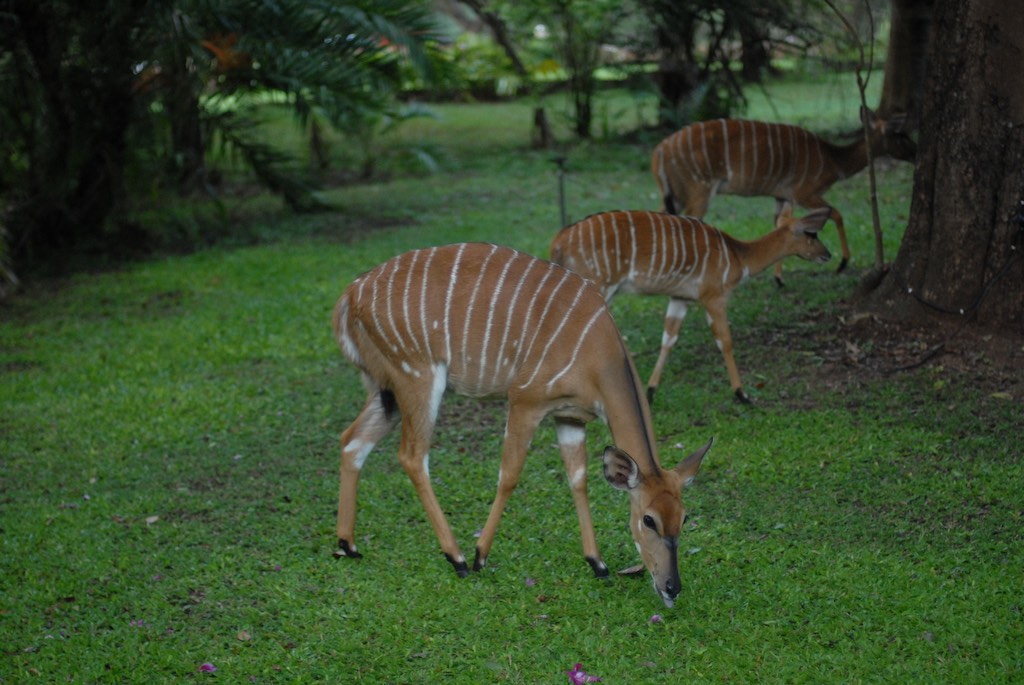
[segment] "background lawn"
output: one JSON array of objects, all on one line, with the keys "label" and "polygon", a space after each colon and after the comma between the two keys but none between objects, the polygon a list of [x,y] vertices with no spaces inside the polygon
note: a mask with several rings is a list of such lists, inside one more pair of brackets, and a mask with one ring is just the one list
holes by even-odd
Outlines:
[{"label": "background lawn", "polygon": [[[466,240],[498,241],[542,256],[560,221],[554,153],[528,150],[531,103],[435,106],[438,118],[415,120],[378,144],[392,180],[337,188],[324,194],[338,212],[296,217],[262,196],[229,203],[222,240],[210,249],[34,284],[0,311],[0,682],[101,682],[560,683],[576,661],[607,683],[1009,683],[1024,680],[1024,499],[1021,341],[990,351],[999,336],[970,334],[918,369],[889,373],[926,353],[937,332],[906,331],[861,318],[845,301],[873,257],[866,175],[846,181],[827,195],[845,216],[854,260],[846,273],[789,260],[782,291],[765,275],[739,287],[729,307],[737,360],[753,405],[734,403],[721,358],[698,310],[685,322],[653,409],[662,462],[671,465],[713,434],[716,443],[686,499],[691,518],[680,544],[684,593],[667,611],[643,576],[595,580],[581,554],[576,520],[550,421],[542,425],[484,572],[459,580],[445,560],[397,458],[397,433],[380,445],[363,471],[357,532],[362,561],[333,560],[339,436],[364,402],[361,384],[332,341],[329,319],[336,297],[357,274],[406,249]],[[467,555],[494,496],[503,406],[447,398],[431,461],[436,492]],[[566,198],[570,220],[606,209],[659,207],[647,157],[658,136],[619,136],[646,105],[616,91],[605,98],[608,140],[567,147]],[[788,120],[835,132],[856,125],[851,78],[784,83],[751,95],[750,118]],[[613,570],[636,564],[624,496],[605,485],[596,458],[591,463],[591,501],[601,551]],[[663,299],[621,296],[612,308],[645,379],[658,353]],[[887,257],[894,257],[909,208],[912,169],[884,162],[878,172]],[[707,220],[742,238],[770,229],[772,200],[716,198]],[[397,162],[417,146],[430,150],[441,169],[423,176]],[[609,440],[606,427],[592,423],[587,444],[594,454]],[[839,244],[830,225],[823,237],[836,255]],[[163,206],[161,221],[186,221]]]}]

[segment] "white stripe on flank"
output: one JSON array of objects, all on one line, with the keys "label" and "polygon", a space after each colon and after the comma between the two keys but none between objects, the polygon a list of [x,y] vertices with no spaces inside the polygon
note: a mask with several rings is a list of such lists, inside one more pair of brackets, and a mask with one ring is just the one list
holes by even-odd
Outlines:
[{"label": "white stripe on flank", "polygon": [[394,349],[396,353],[401,349],[404,352],[408,352],[406,342],[398,329],[397,324],[392,308],[392,304],[395,298],[393,296],[394,281],[399,269],[401,263],[406,255],[401,255],[393,260],[393,268],[388,278],[386,288],[386,296],[385,311],[388,323],[395,336],[396,343]]},{"label": "white stripe on flank", "polygon": [[666,271],[668,251],[668,246],[670,235],[669,228],[666,224],[665,215],[657,215],[660,230],[661,240],[661,257],[659,266],[658,279],[660,281],[664,278]]},{"label": "white stripe on flank", "polygon": [[395,343],[389,339],[385,330],[384,323],[380,318],[381,312],[381,307],[385,308],[384,314],[386,314],[386,302],[382,303],[379,295],[381,280],[384,278],[387,267],[393,267],[395,262],[387,262],[382,270],[373,274],[373,281],[371,289],[371,301],[369,309],[373,319],[374,328],[381,337],[383,343],[390,347],[393,353],[398,353],[399,349]]},{"label": "white stripe on flank", "polygon": [[[519,368],[520,362],[526,360],[525,351],[526,347],[524,343],[527,334],[532,328],[534,340],[539,330],[539,322],[543,319],[538,319],[533,316],[535,306],[539,297],[545,290],[544,286],[552,275],[556,272],[555,265],[548,263],[546,272],[534,290],[525,316],[520,323],[520,336],[516,344],[516,355],[513,364],[513,373]],[[553,287],[556,291],[561,286],[561,282]],[[568,272],[563,270],[563,282]]]},{"label": "white stripe on flank", "polygon": [[[592,217],[590,222],[594,246],[594,270],[599,273],[603,272],[597,264],[604,263],[604,273],[608,273],[608,245],[607,236],[608,232],[604,226],[604,220],[605,214],[598,214],[595,221]],[[601,239],[601,247],[597,248],[597,241],[599,235]]]},{"label": "white stripe on flank", "polygon": [[[490,252],[481,264],[477,280],[471,289],[470,299],[463,313],[465,318],[462,335],[461,357],[459,361],[462,365],[463,376],[468,384],[468,374],[471,359],[470,355],[469,342],[470,337],[469,333],[475,309],[475,303],[478,295],[483,288],[489,263],[498,249],[497,245],[492,245]],[[457,378],[460,373],[456,371]],[[482,355],[483,350],[479,350]]]},{"label": "white stripe on flank", "polygon": [[697,135],[696,126],[699,126],[700,130],[703,131],[703,124],[697,124],[694,129],[688,130],[688,147],[690,154],[690,162],[691,168],[695,170],[694,176],[696,181],[699,177],[699,175],[703,173],[703,167],[698,164],[694,147],[694,136]]},{"label": "white stripe on flank", "polygon": [[[515,253],[506,262],[494,287],[494,291],[489,303],[488,312],[483,341],[481,347],[479,368],[477,382],[478,391],[483,383],[484,370],[487,365],[487,354],[494,318],[498,308],[498,300],[502,293],[507,274],[514,261],[518,258],[519,254]],[[500,367],[500,356],[496,355],[494,361],[494,372],[495,378]]]},{"label": "white stripe on flank", "polygon": [[[556,381],[576,365],[578,354],[588,333],[598,319],[603,313],[603,309],[598,307],[582,331],[576,334],[576,342],[568,363],[556,374],[548,381],[547,385],[548,391],[552,388]],[[579,299],[579,295],[584,291],[582,287],[572,307],[567,313],[563,323],[567,321],[575,306]],[[548,344],[549,348],[557,336],[557,331]],[[549,349],[545,348],[544,354],[545,358]]]},{"label": "white stripe on flank", "polygon": [[680,219],[680,230],[678,235],[678,239],[681,256],[680,265],[677,273],[682,274],[686,267],[688,254],[686,246],[686,236],[692,229],[693,221],[688,218],[684,220]]},{"label": "white stripe on flank", "polygon": [[[575,311],[575,306],[580,303],[580,299],[586,289],[582,283],[577,283],[577,293],[568,306],[562,308],[562,318],[555,329],[548,338],[548,342],[545,346],[537,360],[537,365],[534,369],[534,372],[518,387],[523,388],[527,388],[532,384],[544,365],[548,357],[548,352],[559,338],[569,319]],[[541,317],[541,321],[547,319],[547,309]],[[534,346],[534,342],[530,341],[530,347]],[[550,381],[547,387],[551,387]],[[568,277],[568,272],[564,275]],[[551,297],[553,302],[554,296]]]},{"label": "white stripe on flank", "polygon": [[[534,266],[535,262],[529,262],[523,272],[510,298],[510,301],[505,322],[506,323],[502,339],[495,360],[497,372],[504,366],[510,366],[511,359],[504,356],[506,345],[510,331],[514,325],[518,325],[522,328],[524,323],[513,315],[516,307],[520,303],[521,292]],[[515,369],[511,367],[506,375],[505,381],[507,382],[509,376],[514,373]]]},{"label": "white stripe on flank", "polygon": [[705,277],[711,250],[709,249],[710,245],[710,238],[709,234],[711,229],[706,226],[702,226],[705,248],[703,252],[700,272],[697,277],[698,283],[703,283]]},{"label": "white stripe on flank", "polygon": [[688,270],[688,274],[691,276],[698,266],[700,257],[700,251],[698,243],[699,234],[698,233],[702,228],[703,224],[699,222],[695,221],[691,223],[691,229],[687,232],[692,241],[691,251],[692,253],[692,261]]},{"label": "white stripe on flank", "polygon": [[642,228],[646,230],[648,237],[649,252],[647,256],[646,271],[645,275],[647,282],[651,282],[655,276],[654,271],[654,262],[658,250],[656,228],[654,221],[653,213],[648,212],[646,216],[647,221],[643,224]]},{"label": "white stripe on flank", "polygon": [[608,229],[605,227],[604,220],[605,215],[600,215],[600,221],[601,243],[601,248],[604,264],[604,272],[606,276],[611,274],[608,244]]},{"label": "white stripe on flank", "polygon": [[421,352],[421,347],[417,338],[412,329],[412,323],[410,315],[410,290],[412,286],[414,269],[422,251],[416,251],[412,253],[412,262],[405,274],[405,285],[403,293],[403,297],[402,318],[406,328],[407,338],[416,352]]},{"label": "white stripe on flank", "polygon": [[725,243],[725,237],[721,230],[717,230],[720,248],[720,260],[726,264],[722,268],[722,285],[729,283],[729,271],[732,266],[732,261],[730,258],[729,248]]},{"label": "white stripe on flank", "polygon": [[445,354],[444,362],[450,362],[451,358],[451,347],[450,314],[452,301],[453,291],[458,279],[458,274],[461,263],[461,259],[465,248],[465,242],[459,246],[452,265],[452,271],[446,296],[444,310]]},{"label": "white stripe on flank", "polygon": [[436,246],[429,249],[427,257],[425,261],[423,275],[421,281],[420,298],[419,302],[420,314],[420,322],[422,330],[425,351],[428,357],[432,356],[427,318],[426,314],[427,308],[427,286],[430,280],[430,265],[436,253]]},{"label": "white stripe on flank", "polygon": [[816,142],[809,133],[804,135],[805,141],[805,153],[803,157],[803,166],[804,168],[802,180],[802,185],[806,183],[813,183],[814,177],[814,173],[812,167],[812,158],[815,154]]},{"label": "white stripe on flank", "polygon": [[[571,276],[571,272],[564,270],[561,278],[557,284],[547,292],[548,300],[541,314],[535,319],[529,319],[528,322],[536,321],[538,324],[547,320],[547,316],[550,309],[556,300],[556,296],[558,292]],[[527,363],[541,329],[541,325],[535,325],[533,333],[528,346],[522,352],[522,363]],[[532,376],[524,383],[520,385],[520,389],[527,387],[536,375],[540,367],[544,361],[544,355],[542,354],[538,361]],[[535,299],[539,298],[544,293],[538,288]],[[517,366],[520,357],[517,354]]]}]

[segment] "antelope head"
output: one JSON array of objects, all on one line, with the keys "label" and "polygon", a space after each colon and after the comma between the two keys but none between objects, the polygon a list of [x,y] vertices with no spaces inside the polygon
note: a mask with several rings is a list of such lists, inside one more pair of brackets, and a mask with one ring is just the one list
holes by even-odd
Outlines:
[{"label": "antelope head", "polygon": [[876,156],[885,155],[904,161],[912,162],[916,159],[917,145],[908,134],[908,118],[905,113],[897,112],[890,115],[887,119],[883,119],[868,108],[862,107],[860,112],[862,123],[866,123],[870,132],[869,137],[872,150]]},{"label": "antelope head", "polygon": [[831,254],[825,245],[819,240],[819,234],[832,212],[832,208],[828,206],[817,208],[802,217],[794,217],[792,207],[788,202],[781,202],[776,221],[776,230],[788,231],[788,239],[785,248],[785,252],[815,263],[823,264],[831,260]]},{"label": "antelope head", "polygon": [[635,461],[625,452],[615,447],[606,448],[604,454],[604,476],[614,488],[625,490],[630,497],[630,530],[645,567],[650,572],[654,589],[670,609],[682,589],[678,568],[678,551],[679,537],[686,513],[681,500],[681,490],[693,481],[708,450],[714,439],[690,455],[674,468],[643,476]]}]

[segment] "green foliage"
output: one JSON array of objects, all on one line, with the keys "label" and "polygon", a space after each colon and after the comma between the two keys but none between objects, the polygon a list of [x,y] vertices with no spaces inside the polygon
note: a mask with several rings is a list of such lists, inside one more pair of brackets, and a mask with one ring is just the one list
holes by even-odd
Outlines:
[{"label": "green foliage", "polygon": [[448,97],[467,97],[486,101],[517,94],[521,86],[522,78],[516,74],[510,60],[503,50],[487,37],[469,33],[463,33],[453,42],[448,51],[448,57],[451,61],[455,73],[452,82],[452,92],[448,93]]},{"label": "green foliage", "polygon": [[301,126],[324,123],[346,131],[365,126],[393,105],[412,68],[423,80],[445,77],[434,44],[447,35],[428,4],[419,0],[334,0],[265,2],[261,0],[73,3],[62,0],[15,4],[0,20],[0,126],[5,132],[0,165],[0,197],[4,201],[2,221],[17,252],[15,259],[40,261],[60,250],[73,255],[85,248],[111,252],[138,230],[124,220],[126,190],[133,201],[160,190],[217,192],[219,178],[206,165],[213,145],[228,146],[261,183],[278,192],[293,209],[317,208],[313,185],[295,171],[295,160],[273,143],[253,136],[252,117],[271,98],[288,103]]},{"label": "green foliage", "polygon": [[[580,554],[576,519],[550,422],[543,424],[504,518],[486,571],[459,580],[441,555],[414,491],[396,459],[397,435],[384,440],[365,465],[357,528],[362,561],[332,560],[339,435],[363,403],[362,383],[331,340],[330,315],[336,296],[356,275],[407,248],[465,240],[493,240],[543,255],[558,225],[556,174],[549,153],[528,150],[530,104],[437,105],[437,117],[412,119],[385,142],[398,147],[428,138],[447,149],[449,164],[436,174],[334,189],[325,198],[344,212],[295,216],[262,196],[229,216],[266,246],[233,245],[32,285],[4,308],[0,331],[0,682],[454,682],[559,683],[576,661],[605,682],[1011,683],[1024,678],[1021,565],[1024,561],[1020,385],[992,387],[953,364],[882,376],[848,355],[849,345],[868,346],[841,322],[843,305],[872,249],[864,176],[843,181],[828,194],[846,218],[854,259],[849,274],[799,262],[786,263],[787,289],[762,276],[738,287],[729,306],[738,362],[756,400],[751,408],[733,403],[719,353],[698,311],[687,318],[654,409],[661,460],[670,464],[712,434],[717,442],[685,500],[691,518],[681,541],[684,594],[667,612],[643,578],[594,579]],[[430,456],[436,491],[466,551],[494,493],[503,405],[447,398]],[[657,208],[645,141],[570,146],[566,188],[571,218],[610,208]],[[834,130],[855,124],[856,108],[843,103],[839,81],[773,87],[771,102],[752,94],[750,115],[770,119],[773,112]],[[590,491],[599,544],[613,570],[636,562],[622,494],[605,486],[593,460]],[[612,309],[643,374],[657,355],[664,301],[623,294]],[[740,237],[753,237],[768,229],[771,201],[717,197],[708,219]],[[908,212],[911,169],[901,164],[880,171],[881,214],[891,255]],[[610,438],[596,423],[589,429],[588,448],[596,453]],[[629,100],[620,93],[605,94],[613,110]]]}]

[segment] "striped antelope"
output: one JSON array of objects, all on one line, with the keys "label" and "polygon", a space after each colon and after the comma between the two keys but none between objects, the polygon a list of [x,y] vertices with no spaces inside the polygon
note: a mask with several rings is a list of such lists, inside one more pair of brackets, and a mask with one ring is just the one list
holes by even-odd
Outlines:
[{"label": "striped antelope", "polygon": [[[715,193],[748,196],[770,196],[776,198],[776,218],[784,200],[811,209],[829,206],[822,196],[836,181],[856,174],[867,165],[868,143],[873,157],[888,155],[903,160],[913,160],[916,150],[914,142],[904,133],[905,115],[899,114],[886,121],[862,107],[861,118],[869,125],[870,136],[844,146],[832,144],[804,129],[795,126],[754,121],[720,119],[694,123],[669,136],[657,145],[652,155],[652,170],[663,198],[665,211],[703,218]],[[838,210],[832,207],[830,217],[836,225],[843,256],[837,271],[846,268],[850,255],[843,220]],[[776,281],[781,285],[781,261],[775,268]]]},{"label": "striped antelope", "polygon": [[679,330],[689,302],[698,301],[705,307],[708,322],[725,361],[731,385],[738,400],[749,404],[732,352],[732,342],[726,311],[728,296],[739,283],[787,256],[794,255],[822,264],[832,257],[817,235],[829,217],[829,207],[817,209],[802,218],[793,218],[791,205],[785,203],[776,220],[776,229],[759,239],[747,242],[735,238],[696,218],[645,211],[622,211],[597,214],[562,229],[553,239],[550,250],[552,260],[575,271],[598,285],[608,301],[619,291],[669,296],[660,355],[648,383],[648,399],[652,401],[671,349],[677,342]]},{"label": "striped antelope", "polygon": [[505,503],[517,485],[534,431],[545,416],[552,414],[579,521],[585,557],[598,577],[609,572],[598,551],[587,498],[585,423],[597,417],[607,421],[616,446],[604,450],[604,476],[613,487],[627,491],[630,502],[630,530],[657,591],[669,607],[681,590],[676,550],[684,515],[680,489],[692,481],[711,442],[669,470],[659,466],[649,409],[634,367],[600,292],[581,277],[559,266],[504,247],[470,243],[412,251],[397,256],[355,280],[341,295],[334,312],[334,331],[344,355],[360,369],[369,396],[358,418],[342,433],[336,556],[358,557],[354,533],[358,478],[370,450],[401,420],[400,461],[415,488],[447,558],[460,576],[468,575],[468,567],[430,484],[428,451],[441,400],[446,388],[471,397],[506,396],[508,408],[497,493],[477,545],[473,571],[485,566]]}]

